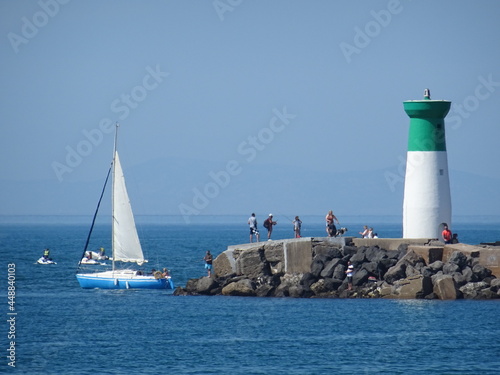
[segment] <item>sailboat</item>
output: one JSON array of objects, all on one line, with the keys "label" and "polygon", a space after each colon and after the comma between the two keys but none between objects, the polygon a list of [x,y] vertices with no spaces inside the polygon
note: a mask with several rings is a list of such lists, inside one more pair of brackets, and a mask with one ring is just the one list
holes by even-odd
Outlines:
[{"label": "sailboat", "polygon": [[89,273],[79,273],[81,261],[79,263],[76,278],[82,288],[119,289],[174,289],[174,283],[168,271],[164,272],[159,271],[149,274],[142,271],[129,268],[118,267],[126,263],[134,263],[141,266],[148,261],[144,257],[137,231],[133,214],[117,149],[118,124],[116,124],[113,158],[96,210],[81,259],[84,259],[99,208],[111,172],[112,170],[112,270]]}]

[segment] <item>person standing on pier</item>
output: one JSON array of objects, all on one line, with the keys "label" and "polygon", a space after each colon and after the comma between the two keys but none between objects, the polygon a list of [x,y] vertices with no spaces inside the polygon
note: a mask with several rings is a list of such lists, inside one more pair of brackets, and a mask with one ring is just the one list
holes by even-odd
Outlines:
[{"label": "person standing on pier", "polygon": [[267,234],[268,240],[269,241],[271,241],[271,236],[273,228],[273,226],[277,224],[277,222],[275,221],[273,221],[273,215],[269,213],[269,217],[265,220],[263,225],[268,231],[268,236]]},{"label": "person standing on pier", "polygon": [[293,220],[293,224],[294,230],[295,238],[300,238],[301,236],[301,226],[302,222],[299,218],[299,216],[296,216],[294,222]]},{"label": "person standing on pier", "polygon": [[260,235],[257,228],[257,219],[256,221],[255,213],[252,213],[250,218],[248,220],[248,224],[250,228],[250,233],[249,237],[250,239],[250,243],[254,242],[253,241],[253,235],[257,236],[256,237],[257,242],[260,242]]},{"label": "person standing on pier", "polygon": [[212,267],[213,257],[209,250],[206,253],[205,257],[203,259],[205,262],[205,268],[207,271],[208,277],[211,277],[211,273]]}]

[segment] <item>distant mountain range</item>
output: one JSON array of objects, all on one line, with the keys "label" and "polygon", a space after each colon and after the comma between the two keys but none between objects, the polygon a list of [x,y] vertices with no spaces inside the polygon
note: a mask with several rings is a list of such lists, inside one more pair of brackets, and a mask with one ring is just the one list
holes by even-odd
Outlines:
[{"label": "distant mountain range", "polygon": [[[330,208],[338,215],[401,215],[402,211],[404,180],[397,168],[359,172],[337,172],[334,165],[322,172],[286,166],[254,164],[218,163],[172,158],[155,160],[128,168],[124,166],[130,198],[135,214],[150,215],[217,215],[240,214],[248,215],[253,212],[263,215],[271,212],[290,215],[324,215]],[[105,176],[104,170],[101,179],[90,182],[26,181],[1,180],[0,215],[51,215],[93,215]],[[450,171],[453,215],[498,215],[500,211],[500,178],[487,177],[456,171]],[[105,213],[110,212],[110,195],[106,195],[101,207]]]}]

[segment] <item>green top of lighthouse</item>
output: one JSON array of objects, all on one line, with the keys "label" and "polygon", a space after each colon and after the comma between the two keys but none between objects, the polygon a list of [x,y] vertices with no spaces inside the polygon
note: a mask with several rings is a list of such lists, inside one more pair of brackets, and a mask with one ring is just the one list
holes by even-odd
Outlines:
[{"label": "green top of lighthouse", "polygon": [[403,102],[405,112],[410,118],[410,126],[408,142],[408,151],[446,151],[444,119],[450,110],[451,102],[442,100],[431,100],[429,88],[424,90],[424,100],[413,100]]}]

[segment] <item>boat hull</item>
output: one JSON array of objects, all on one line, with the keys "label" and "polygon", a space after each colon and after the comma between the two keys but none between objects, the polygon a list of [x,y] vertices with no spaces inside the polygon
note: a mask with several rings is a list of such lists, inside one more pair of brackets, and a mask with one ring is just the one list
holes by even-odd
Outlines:
[{"label": "boat hull", "polygon": [[42,257],[37,260],[38,265],[39,264],[44,265],[48,265],[57,264],[57,263],[49,259],[46,259]]},{"label": "boat hull", "polygon": [[88,274],[77,274],[76,277],[81,287],[85,289],[167,289],[174,289],[174,284],[171,278],[163,278],[157,279],[153,276],[146,276],[129,273],[103,272],[102,273]]}]

